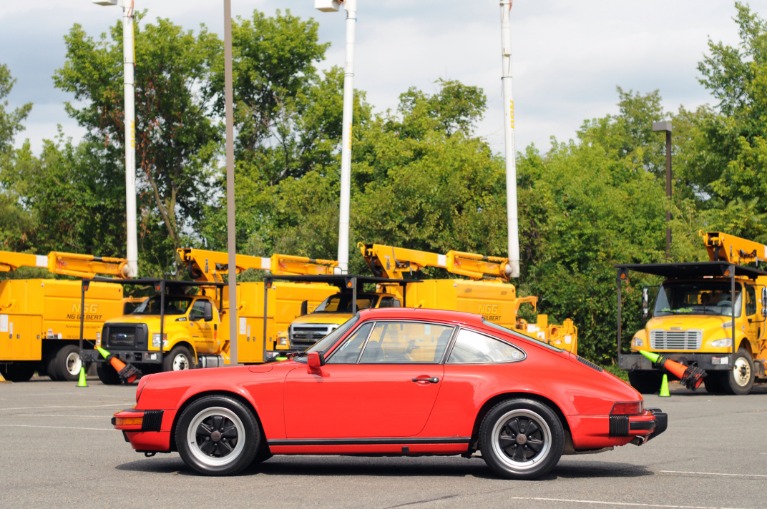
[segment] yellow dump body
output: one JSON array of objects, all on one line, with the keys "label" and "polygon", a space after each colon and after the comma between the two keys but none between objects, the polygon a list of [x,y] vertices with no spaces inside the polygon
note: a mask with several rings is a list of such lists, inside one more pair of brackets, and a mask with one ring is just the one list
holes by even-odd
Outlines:
[{"label": "yellow dump body", "polygon": [[[43,341],[80,341],[81,301],[81,282],[46,279],[0,280],[0,361],[42,361]],[[84,315],[83,333],[84,339],[95,340],[99,337],[104,320],[123,314],[123,294],[121,285],[91,283],[86,294],[86,307]]]},{"label": "yellow dump body", "polygon": [[274,281],[267,291],[267,304],[266,331],[264,335],[264,282],[247,282],[238,284],[238,351],[238,361],[242,363],[255,363],[264,362],[270,353],[289,350],[288,330],[291,323],[302,314],[301,310],[303,301],[307,301],[307,311],[310,312],[327,297],[337,292],[336,286],[318,283],[299,283],[280,281]]}]

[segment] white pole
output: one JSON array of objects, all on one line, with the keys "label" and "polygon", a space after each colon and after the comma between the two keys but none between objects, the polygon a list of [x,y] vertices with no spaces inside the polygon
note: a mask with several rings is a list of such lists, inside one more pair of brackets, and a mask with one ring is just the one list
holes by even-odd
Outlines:
[{"label": "white pole", "polygon": [[342,134],[341,171],[338,263],[337,271],[348,274],[349,240],[350,192],[351,168],[351,155],[353,108],[353,90],[354,67],[353,63],[356,23],[357,19],[356,12],[356,0],[345,0],[344,5],[347,14],[346,25],[346,62],[344,79],[343,104]]},{"label": "white pole", "polygon": [[[225,67],[225,137],[227,197],[227,229],[228,267],[236,267],[236,232],[235,199],[234,152],[233,101],[233,81],[231,0],[224,0],[224,36],[225,46],[224,51]],[[236,270],[230,270],[228,278],[230,361],[231,366],[238,364],[238,323],[236,293]]]},{"label": "white pole", "polygon": [[135,136],[135,110],[134,93],[135,87],[134,74],[135,56],[133,19],[134,15],[134,0],[123,0],[123,39],[124,61],[124,95],[125,117],[124,121],[125,153],[126,207],[127,243],[127,265],[130,277],[136,277],[138,273],[136,203],[136,197]]},{"label": "white pole", "polygon": [[512,95],[511,31],[510,26],[510,11],[512,7],[512,0],[501,0],[502,50],[502,78],[505,126],[505,144],[508,234],[509,270],[511,277],[518,278],[520,274],[520,263],[517,206],[517,191],[514,134],[514,103]]}]

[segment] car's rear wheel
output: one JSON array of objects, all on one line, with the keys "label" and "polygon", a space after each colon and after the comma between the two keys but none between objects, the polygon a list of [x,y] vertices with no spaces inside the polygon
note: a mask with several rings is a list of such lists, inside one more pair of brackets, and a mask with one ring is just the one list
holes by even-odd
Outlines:
[{"label": "car's rear wheel", "polygon": [[510,399],[497,404],[487,414],[482,421],[479,432],[481,452],[484,460],[493,471],[501,477],[517,479],[530,479],[542,476],[551,471],[558,462],[562,454],[564,446],[564,431],[561,421],[553,411],[546,405],[537,401],[528,399]]},{"label": "car's rear wheel", "polygon": [[225,475],[236,474],[253,462],[261,446],[261,435],[257,421],[252,412],[237,400],[229,397],[216,395],[204,397],[191,403],[180,415],[176,429],[175,437],[178,450],[184,462],[197,472],[207,475]]},{"label": "car's rear wheel", "polygon": [[726,393],[737,395],[744,395],[750,393],[754,383],[755,376],[752,359],[750,354],[745,348],[740,348],[734,358],[732,369],[728,371],[728,374],[724,382],[724,389]]}]

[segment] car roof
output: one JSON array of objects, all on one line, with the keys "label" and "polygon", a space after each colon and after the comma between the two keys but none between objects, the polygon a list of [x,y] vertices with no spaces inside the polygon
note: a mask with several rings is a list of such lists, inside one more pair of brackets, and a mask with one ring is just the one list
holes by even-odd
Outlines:
[{"label": "car roof", "polygon": [[480,315],[458,311],[418,308],[395,307],[393,308],[381,308],[360,310],[359,312],[361,319],[391,319],[422,320],[456,322],[473,325],[480,325],[484,322]]}]

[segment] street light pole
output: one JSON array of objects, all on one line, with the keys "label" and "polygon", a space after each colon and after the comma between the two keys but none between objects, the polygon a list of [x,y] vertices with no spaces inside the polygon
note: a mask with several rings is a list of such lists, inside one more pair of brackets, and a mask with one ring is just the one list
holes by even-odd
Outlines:
[{"label": "street light pole", "polygon": [[128,277],[136,277],[138,273],[136,196],[135,137],[135,86],[134,73],[135,61],[134,28],[134,0],[93,0],[93,3],[104,6],[120,5],[123,9],[123,43],[124,65],[124,126],[126,201],[126,223],[127,235],[126,246]]},{"label": "street light pole", "polygon": [[514,103],[512,95],[511,31],[510,26],[510,11],[512,7],[512,0],[501,0],[502,50],[502,79],[505,127],[504,131],[505,137],[505,147],[507,202],[507,217],[509,264],[508,270],[510,277],[518,278],[520,274],[520,265],[517,202],[517,189],[514,132]]},{"label": "street light pole", "polygon": [[666,212],[666,261],[670,260],[671,254],[671,226],[670,228],[671,214],[672,184],[672,164],[671,147],[672,125],[671,121],[664,121],[660,122],[654,122],[652,126],[653,131],[665,131],[666,161],[666,195],[667,199]]},{"label": "street light pole", "polygon": [[353,108],[354,48],[357,17],[356,12],[356,0],[315,0],[315,8],[323,12],[337,12],[342,3],[347,13],[346,22],[346,59],[344,79],[343,102],[340,202],[338,260],[337,272],[348,273],[349,243],[350,189]]},{"label": "street light pole", "polygon": [[[232,44],[231,0],[224,0],[224,36],[225,84],[225,125],[226,137],[225,148],[226,156],[227,208],[227,227],[228,267],[236,267],[236,230],[235,207],[234,146],[233,135],[233,79]],[[228,289],[230,336],[230,364],[234,365],[238,364],[238,345],[239,331],[237,326],[236,283],[236,270],[228,270]]]}]

